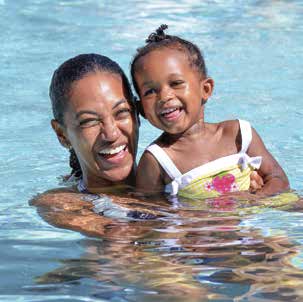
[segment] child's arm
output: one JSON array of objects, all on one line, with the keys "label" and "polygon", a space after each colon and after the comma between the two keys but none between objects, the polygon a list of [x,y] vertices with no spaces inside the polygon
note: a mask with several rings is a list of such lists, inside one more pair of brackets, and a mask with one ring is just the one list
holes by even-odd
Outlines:
[{"label": "child's arm", "polygon": [[140,159],[137,171],[136,178],[136,189],[140,192],[144,193],[151,194],[163,193],[165,184],[164,185],[163,174],[162,169],[157,161],[149,151],[145,151]]},{"label": "child's arm", "polygon": [[262,163],[260,168],[258,172],[262,177],[264,181],[264,186],[259,190],[257,190],[257,193],[260,194],[270,195],[285,191],[285,190],[289,189],[289,182],[287,177],[285,173],[279,164],[266,148],[262,140],[255,130],[252,127],[252,141],[246,153],[250,156],[262,156]]}]

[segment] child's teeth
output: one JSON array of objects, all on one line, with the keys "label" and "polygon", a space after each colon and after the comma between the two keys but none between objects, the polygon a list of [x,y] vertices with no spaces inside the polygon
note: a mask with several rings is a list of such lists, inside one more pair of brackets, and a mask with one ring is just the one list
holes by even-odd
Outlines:
[{"label": "child's teeth", "polygon": [[118,153],[124,149],[126,145],[124,145],[114,148],[108,148],[104,149],[98,153],[102,154],[112,154],[110,155]]},{"label": "child's teeth", "polygon": [[162,111],[162,114],[166,114],[174,111],[178,108],[169,108],[171,109],[166,109]]}]

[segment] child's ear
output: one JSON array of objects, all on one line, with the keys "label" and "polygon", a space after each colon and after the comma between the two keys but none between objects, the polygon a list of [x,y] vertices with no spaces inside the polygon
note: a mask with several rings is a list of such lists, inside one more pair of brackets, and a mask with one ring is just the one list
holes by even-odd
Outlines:
[{"label": "child's ear", "polygon": [[208,99],[212,94],[214,87],[214,80],[211,78],[207,77],[206,79],[201,80],[201,88],[202,100],[203,100],[202,104],[205,104]]},{"label": "child's ear", "polygon": [[51,120],[51,125],[56,134],[59,141],[62,146],[66,148],[70,148],[71,146],[70,142],[69,141],[66,136],[64,127],[56,120],[54,119]]},{"label": "child's ear", "polygon": [[140,113],[143,118],[145,118],[145,115],[144,110],[142,104],[142,102],[138,99],[137,98],[136,103],[135,101],[137,111]]}]

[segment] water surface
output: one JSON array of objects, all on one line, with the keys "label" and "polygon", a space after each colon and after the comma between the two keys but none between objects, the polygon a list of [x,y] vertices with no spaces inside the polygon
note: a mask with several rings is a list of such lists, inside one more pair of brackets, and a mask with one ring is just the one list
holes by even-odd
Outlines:
[{"label": "water surface", "polygon": [[[259,212],[242,215],[221,207],[212,210],[184,202],[178,210],[168,205],[165,211],[177,214],[165,219],[146,221],[129,221],[114,219],[105,228],[104,238],[91,238],[69,230],[56,228],[43,221],[28,202],[35,194],[58,186],[58,176],[68,173],[68,155],[59,145],[50,127],[51,111],[48,96],[48,87],[53,70],[66,59],[79,53],[98,52],[117,60],[128,74],[129,62],[137,47],[141,46],[150,32],[163,23],[169,24],[169,33],[177,34],[198,44],[203,51],[210,76],[215,80],[215,93],[206,106],[206,121],[240,118],[249,120],[259,133],[269,149],[287,172],[293,189],[302,194],[303,166],[302,156],[303,138],[302,72],[303,68],[303,1],[254,1],[224,0],[202,1],[195,0],[171,1],[100,1],[0,0],[0,78],[1,105],[0,116],[0,174],[3,184],[0,193],[0,249],[1,263],[0,301],[184,301],[183,295],[190,301],[252,301],[291,301],[302,299],[303,239],[303,226],[302,213],[285,211],[280,209],[263,209]],[[158,132],[143,120],[139,145],[139,155]]]}]

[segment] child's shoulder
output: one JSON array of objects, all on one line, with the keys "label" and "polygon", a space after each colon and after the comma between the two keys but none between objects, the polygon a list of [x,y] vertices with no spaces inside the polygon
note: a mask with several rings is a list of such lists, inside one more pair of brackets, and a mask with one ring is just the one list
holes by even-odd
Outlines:
[{"label": "child's shoulder", "polygon": [[229,142],[234,144],[235,143],[237,147],[237,149],[241,148],[242,142],[242,136],[240,124],[239,120],[238,119],[236,120],[228,120],[220,122],[217,124],[218,130],[219,131],[221,135],[220,136],[225,143]]},{"label": "child's shoulder", "polygon": [[233,136],[233,137],[238,135],[239,131],[240,131],[240,127],[239,120],[227,120],[225,121],[224,121],[217,123],[218,130],[222,132],[223,135]]}]

